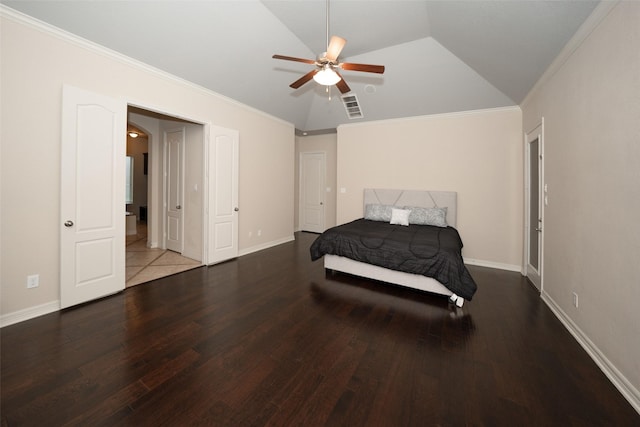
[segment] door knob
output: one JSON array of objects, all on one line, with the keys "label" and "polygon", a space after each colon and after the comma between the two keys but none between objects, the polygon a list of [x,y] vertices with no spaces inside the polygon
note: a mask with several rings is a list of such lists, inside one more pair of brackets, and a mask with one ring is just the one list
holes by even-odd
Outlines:
[{"label": "door knob", "polygon": [[72,227],[74,225],[73,221],[69,220],[68,220],[64,222],[65,227]]},{"label": "door knob", "polygon": [[175,207],[177,208],[175,209],[180,210],[181,208],[181,206],[179,205]]},{"label": "door knob", "polygon": [[238,206],[237,208],[236,206],[234,209],[235,212],[238,212],[239,210]]}]

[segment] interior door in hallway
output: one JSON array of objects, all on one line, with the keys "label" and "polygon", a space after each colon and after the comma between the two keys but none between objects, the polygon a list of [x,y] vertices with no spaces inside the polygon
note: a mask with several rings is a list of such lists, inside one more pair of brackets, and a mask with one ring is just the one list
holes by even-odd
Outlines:
[{"label": "interior door in hallway", "polygon": [[182,128],[165,132],[166,157],[166,186],[167,190],[166,219],[166,248],[175,252],[182,253],[184,244],[183,239],[183,195],[184,191],[183,186],[184,178],[184,152],[185,130]]},{"label": "interior door in hallway", "polygon": [[300,154],[300,230],[320,233],[325,231],[325,219],[324,202],[325,184],[326,154],[323,152],[304,152]]},{"label": "interior door in hallway", "polygon": [[125,160],[126,138],[126,102],[65,85],[63,89],[61,163],[60,283],[60,305],[64,308],[112,294],[124,289],[125,285]]}]

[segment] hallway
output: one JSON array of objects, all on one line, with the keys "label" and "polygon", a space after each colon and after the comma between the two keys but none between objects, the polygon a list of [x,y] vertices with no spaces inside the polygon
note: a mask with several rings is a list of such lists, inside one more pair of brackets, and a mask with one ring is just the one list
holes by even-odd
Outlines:
[{"label": "hallway", "polygon": [[147,224],[138,222],[137,227],[137,235],[126,235],[126,288],[201,266],[201,262],[182,256],[175,252],[157,248],[153,249],[147,247]]}]

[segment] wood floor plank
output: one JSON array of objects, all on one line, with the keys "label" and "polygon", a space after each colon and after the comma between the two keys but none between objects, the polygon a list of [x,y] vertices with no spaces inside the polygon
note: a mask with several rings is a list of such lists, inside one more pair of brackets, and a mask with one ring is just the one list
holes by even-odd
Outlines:
[{"label": "wood floor plank", "polygon": [[578,344],[520,274],[479,267],[469,267],[480,288],[473,301],[458,310],[441,297],[324,270],[322,262],[310,262],[309,247],[316,235],[296,232],[297,240],[211,267],[202,267],[125,290],[117,295],[0,329],[1,426],[122,425],[149,426],[350,426],[623,426],[640,425],[640,417]]}]

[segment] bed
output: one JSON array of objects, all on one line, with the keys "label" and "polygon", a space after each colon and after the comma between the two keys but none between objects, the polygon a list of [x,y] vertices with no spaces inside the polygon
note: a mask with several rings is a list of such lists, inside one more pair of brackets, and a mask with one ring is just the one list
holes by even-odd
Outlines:
[{"label": "bed", "polygon": [[451,302],[462,308],[465,300],[470,301],[478,288],[464,264],[461,253],[462,241],[456,229],[457,209],[457,192],[377,189],[364,189],[363,218],[326,230],[313,243],[310,248],[311,259],[315,261],[324,256],[324,266],[326,270],[336,271],[447,296]]}]

